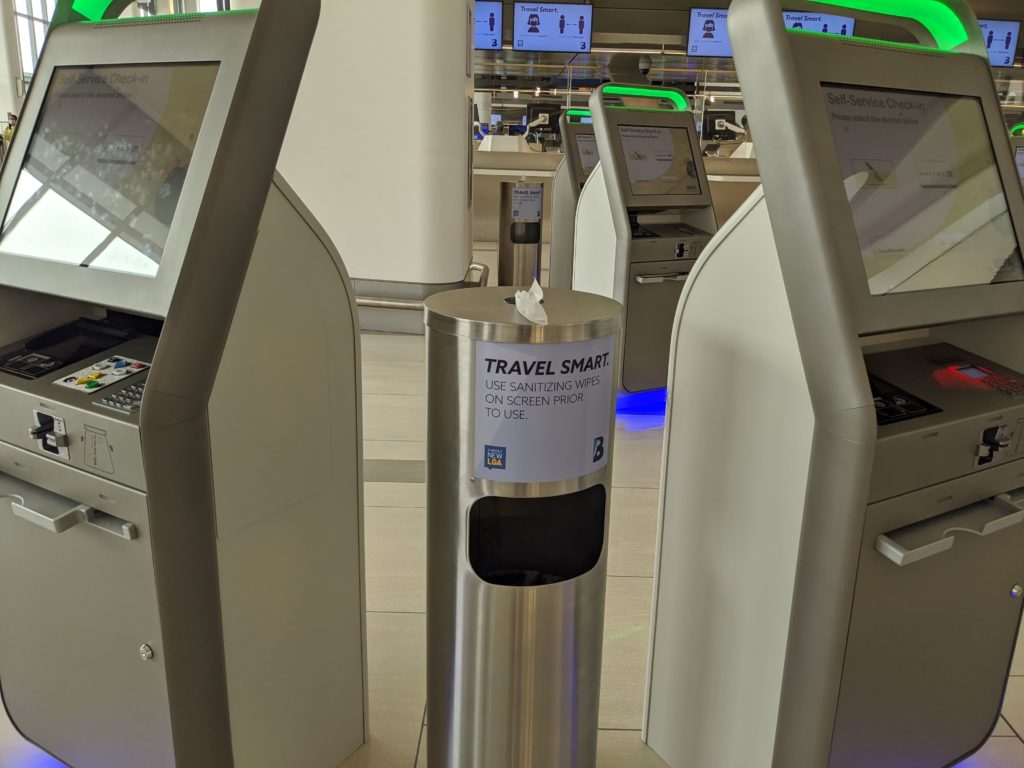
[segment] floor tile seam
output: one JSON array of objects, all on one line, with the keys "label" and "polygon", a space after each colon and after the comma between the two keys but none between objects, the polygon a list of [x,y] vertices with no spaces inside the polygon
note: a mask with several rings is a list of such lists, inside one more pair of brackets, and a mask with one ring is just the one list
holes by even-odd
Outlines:
[{"label": "floor tile seam", "polygon": [[[1024,738],[1022,738],[1021,734],[1018,730],[1009,720],[1004,714],[1000,714],[1000,720],[1013,732],[1013,737],[1020,741],[1024,744]],[[1006,736],[1001,738],[1007,738]]]}]

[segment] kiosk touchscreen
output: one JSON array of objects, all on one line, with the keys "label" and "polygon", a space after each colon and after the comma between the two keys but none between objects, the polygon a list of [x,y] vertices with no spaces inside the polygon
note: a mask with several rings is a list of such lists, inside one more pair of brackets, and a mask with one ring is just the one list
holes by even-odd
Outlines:
[{"label": "kiosk touchscreen", "polygon": [[[977,22],[963,0],[936,1],[914,18],[884,16],[890,5],[879,1],[868,17],[916,36],[919,46],[863,39],[839,40],[785,29],[778,0],[734,0],[730,10],[730,33],[757,140],[763,185],[718,234],[691,275],[681,302],[670,383],[645,739],[673,768],[732,765],[841,768],[935,768],[959,764],[986,742],[999,717],[1024,603],[1024,282],[1024,199]],[[839,0],[819,10],[872,6]]]},{"label": "kiosk touchscreen", "polygon": [[63,25],[51,31],[0,181],[0,690],[7,713],[23,737],[74,768],[270,768],[337,765],[364,742],[366,731],[362,593],[358,340],[350,283],[334,246],[274,169],[320,12],[317,0],[273,0],[259,12]]},{"label": "kiosk touchscreen", "polygon": [[717,228],[708,178],[704,168],[694,116],[683,93],[674,89],[605,84],[590,97],[600,162],[583,189],[577,212],[573,276],[573,289],[609,296],[625,304],[622,388],[630,392],[658,389],[666,385],[672,323],[684,281]]},{"label": "kiosk touchscreen", "polygon": [[573,255],[577,206],[583,187],[600,160],[590,111],[583,109],[569,109],[564,112],[560,120],[560,128],[565,158],[556,172],[553,185],[550,263],[549,282],[552,287],[570,289],[572,284]]}]

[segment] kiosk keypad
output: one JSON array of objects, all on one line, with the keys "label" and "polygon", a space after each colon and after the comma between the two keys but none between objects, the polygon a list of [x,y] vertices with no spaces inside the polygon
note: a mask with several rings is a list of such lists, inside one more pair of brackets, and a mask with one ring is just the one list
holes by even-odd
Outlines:
[{"label": "kiosk keypad", "polygon": [[1009,376],[1001,375],[979,365],[969,364],[955,366],[951,369],[964,379],[978,382],[998,391],[1014,399],[1024,398],[1024,382]]},{"label": "kiosk keypad", "polygon": [[141,407],[143,397],[145,388],[145,382],[133,384],[117,392],[107,396],[98,401],[98,405],[108,408],[127,414],[132,414],[138,411]]},{"label": "kiosk keypad", "polygon": [[985,380],[985,383],[997,390],[1010,397],[1016,399],[1024,397],[1024,383],[1008,377],[998,376],[995,375]]}]

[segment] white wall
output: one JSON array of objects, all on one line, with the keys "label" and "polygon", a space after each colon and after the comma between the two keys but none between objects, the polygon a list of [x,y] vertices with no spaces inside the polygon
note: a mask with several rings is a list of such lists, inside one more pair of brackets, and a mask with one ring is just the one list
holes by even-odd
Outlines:
[{"label": "white wall", "polygon": [[461,281],[470,262],[469,221],[470,130],[472,89],[469,32],[470,5],[464,0],[324,0],[320,25],[280,164],[280,170],[332,236],[354,279],[420,284],[448,284]]}]

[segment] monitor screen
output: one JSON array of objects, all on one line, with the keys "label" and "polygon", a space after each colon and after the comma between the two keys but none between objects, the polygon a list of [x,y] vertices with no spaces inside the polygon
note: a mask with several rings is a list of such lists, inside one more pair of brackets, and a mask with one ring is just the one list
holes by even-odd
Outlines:
[{"label": "monitor screen", "polygon": [[0,250],[17,256],[148,277],[156,276],[220,66],[215,63],[59,67],[54,70],[0,232]]},{"label": "monitor screen", "polygon": [[515,2],[514,7],[513,41],[515,50],[580,53],[591,51],[593,5],[557,3]]},{"label": "monitor screen", "polygon": [[619,125],[619,136],[633,196],[701,195],[702,191],[695,161],[691,147],[689,130],[683,127],[636,126]]},{"label": "monitor screen", "polygon": [[1021,26],[1021,21],[991,20],[978,19],[989,56],[991,65],[997,67],[1012,67],[1016,56],[1017,44]]},{"label": "monitor screen", "polygon": [[733,53],[727,30],[727,9],[714,9],[692,8],[691,12],[688,45],[688,53],[692,56],[723,57],[732,57]]},{"label": "monitor screen", "polygon": [[1024,266],[980,99],[972,97],[867,88],[825,83],[821,86],[872,296],[1023,281]]},{"label": "monitor screen", "polygon": [[801,29],[806,31],[843,36],[854,36],[855,19],[851,17],[825,14],[786,11],[783,15],[786,27],[792,29]]},{"label": "monitor screen", "polygon": [[584,178],[588,177],[597,165],[599,161],[599,156],[595,134],[589,134],[581,133],[576,135],[576,143],[582,169],[584,173]]},{"label": "monitor screen", "polygon": [[1019,178],[1024,182],[1024,146],[1020,146],[1015,149],[1015,160]]},{"label": "monitor screen", "polygon": [[502,45],[503,15],[503,3],[499,1],[495,2],[488,0],[477,0],[475,4],[474,24],[475,28],[475,50],[492,50],[501,49]]},{"label": "monitor screen", "polygon": [[[687,52],[690,56],[727,58],[734,56],[727,29],[728,10],[722,9],[692,8],[691,12]],[[854,36],[855,19],[851,17],[825,14],[784,11],[783,16],[786,27],[792,29],[802,29],[807,31],[842,36]]]}]

